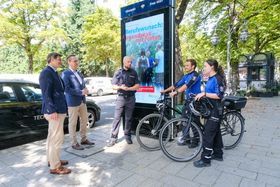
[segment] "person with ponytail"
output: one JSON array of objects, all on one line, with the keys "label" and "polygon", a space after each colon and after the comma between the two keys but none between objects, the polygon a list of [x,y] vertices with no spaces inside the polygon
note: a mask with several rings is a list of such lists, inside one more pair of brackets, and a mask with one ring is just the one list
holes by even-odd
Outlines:
[{"label": "person with ponytail", "polygon": [[204,65],[204,74],[209,77],[205,87],[205,91],[197,95],[195,99],[198,100],[203,97],[207,97],[211,102],[213,106],[211,109],[211,114],[206,123],[204,127],[203,142],[203,150],[201,155],[201,159],[193,163],[195,167],[207,167],[211,165],[211,161],[212,159],[220,161],[223,161],[223,150],[222,152],[223,145],[221,133],[220,128],[220,124],[223,111],[222,110],[223,108],[221,102],[223,98],[226,87],[226,80],[224,72],[222,68],[218,63],[217,60],[211,59],[207,59]]}]

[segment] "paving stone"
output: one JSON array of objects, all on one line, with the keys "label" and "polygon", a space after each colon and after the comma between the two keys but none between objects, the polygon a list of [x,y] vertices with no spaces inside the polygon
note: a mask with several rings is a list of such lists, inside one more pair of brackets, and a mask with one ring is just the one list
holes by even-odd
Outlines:
[{"label": "paving stone", "polygon": [[266,183],[272,185],[280,186],[280,180],[279,176],[277,177],[275,177],[263,174],[258,174],[257,181]]},{"label": "paving stone", "polygon": [[168,176],[161,178],[161,180],[159,180],[165,184],[165,185],[170,186],[177,186],[175,187],[185,186],[198,187],[201,185],[198,183],[196,183],[185,179],[180,177],[172,176],[168,175]]},{"label": "paving stone", "polygon": [[225,187],[225,184],[228,187],[234,187],[239,186],[240,182],[242,178],[242,177],[231,174],[225,172],[221,174],[213,186],[216,187]]},{"label": "paving stone", "polygon": [[138,167],[132,170],[134,172],[140,175],[154,179],[158,180],[164,176],[165,175],[164,173],[160,171],[156,171],[149,168],[142,168],[141,166],[139,167]]},{"label": "paving stone", "polygon": [[250,171],[254,172],[258,171],[257,172],[261,169],[262,161],[256,160],[251,161],[241,162],[238,168],[246,171]]},{"label": "paving stone", "polygon": [[264,182],[260,182],[258,181],[245,178],[242,178],[242,180],[239,186],[240,187],[264,187],[266,186]]},{"label": "paving stone", "polygon": [[279,177],[280,180],[280,168],[274,169],[273,169],[269,168],[271,169],[265,168],[264,167],[259,169],[259,173],[260,173],[271,176],[275,177]]},{"label": "paving stone", "polygon": [[162,183],[163,182],[153,179],[150,178],[146,179],[143,183],[138,185],[137,187],[167,187],[169,186]]},{"label": "paving stone", "polygon": [[162,169],[162,172],[164,172],[168,174],[175,175],[181,171],[182,169],[186,167],[186,165],[188,165],[191,163],[181,162],[170,162],[167,166]]},{"label": "paving stone", "polygon": [[187,179],[191,181],[193,181],[193,180],[196,176],[203,171],[202,169],[194,167],[192,162],[188,164],[183,168],[183,169],[179,171],[176,175],[177,176]]},{"label": "paving stone", "polygon": [[195,177],[193,181],[201,184],[209,185],[213,185],[219,177],[220,176],[222,172],[216,169],[216,168],[211,166],[211,167],[204,168],[202,169],[201,167],[202,172],[201,172]]},{"label": "paving stone", "polygon": [[131,176],[132,177],[127,178],[119,183],[119,184],[116,185],[116,187],[129,187],[142,185],[144,181],[148,180],[147,179],[146,177],[139,175],[135,174]]},{"label": "paving stone", "polygon": [[216,168],[221,171],[222,171],[235,175],[248,178],[250,179],[254,179],[252,180],[256,179],[257,175],[257,172],[252,172],[243,170],[236,168],[231,168],[224,166],[220,166]]}]

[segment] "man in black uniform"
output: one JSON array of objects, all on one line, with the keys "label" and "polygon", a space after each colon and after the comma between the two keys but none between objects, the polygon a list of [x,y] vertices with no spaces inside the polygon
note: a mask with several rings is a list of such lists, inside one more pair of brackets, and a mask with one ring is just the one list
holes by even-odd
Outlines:
[{"label": "man in black uniform", "polygon": [[120,127],[121,117],[124,110],[125,118],[125,126],[124,133],[126,141],[128,144],[132,144],[131,135],[131,130],[132,116],[135,104],[135,93],[136,91],[139,87],[139,83],[138,76],[135,70],[131,68],[132,58],[126,55],[123,59],[123,68],[115,72],[114,76],[112,80],[113,90],[117,90],[118,96],[116,100],[114,119],[112,126],[111,135],[110,141],[108,145],[109,147],[114,146],[117,140],[118,136],[119,129]]}]

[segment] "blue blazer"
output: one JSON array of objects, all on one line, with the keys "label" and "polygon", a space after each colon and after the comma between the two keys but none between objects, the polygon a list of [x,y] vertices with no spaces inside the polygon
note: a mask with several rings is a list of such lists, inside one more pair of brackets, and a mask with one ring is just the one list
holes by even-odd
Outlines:
[{"label": "blue blazer", "polygon": [[45,67],[40,74],[39,79],[40,86],[42,93],[42,113],[45,114],[51,114],[57,112],[55,113],[66,114],[67,112],[67,106],[64,94],[64,87],[63,82],[57,73],[49,66]]},{"label": "blue blazer", "polygon": [[85,87],[85,83],[83,75],[79,72],[77,72],[81,78],[82,79],[82,83],[81,85],[78,79],[73,72],[69,69],[63,72],[61,76],[64,82],[65,88],[65,95],[67,103],[68,106],[72,107],[79,106],[82,102],[85,103],[86,103],[86,98],[83,94],[82,96],[82,91]]}]

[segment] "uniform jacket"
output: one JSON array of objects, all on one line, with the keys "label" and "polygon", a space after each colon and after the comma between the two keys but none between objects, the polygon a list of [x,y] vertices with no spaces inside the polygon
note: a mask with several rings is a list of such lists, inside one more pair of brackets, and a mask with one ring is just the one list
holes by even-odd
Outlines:
[{"label": "uniform jacket", "polygon": [[64,93],[64,87],[63,82],[60,78],[56,71],[49,66],[45,67],[40,74],[39,79],[40,86],[42,93],[42,113],[45,114],[51,114],[56,112],[62,114],[68,113],[67,112],[67,107],[65,98]]},{"label": "uniform jacket", "polygon": [[82,84],[81,85],[78,79],[73,72],[69,69],[63,72],[61,76],[65,86],[65,95],[67,103],[68,106],[72,107],[79,106],[82,102],[85,103],[86,103],[86,99],[84,95],[82,95],[82,91],[85,87],[85,83],[83,75],[79,72],[77,72],[82,80]]}]

